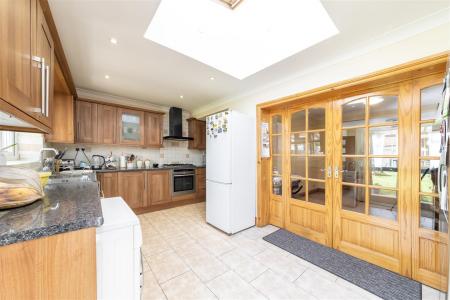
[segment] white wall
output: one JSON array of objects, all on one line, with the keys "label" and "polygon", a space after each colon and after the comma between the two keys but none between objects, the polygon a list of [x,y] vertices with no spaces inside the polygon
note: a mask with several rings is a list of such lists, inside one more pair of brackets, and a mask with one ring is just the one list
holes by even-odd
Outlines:
[{"label": "white wall", "polygon": [[230,99],[225,99],[213,102],[207,105],[193,111],[194,117],[201,117],[228,108],[235,109],[255,117],[257,104],[319,87],[336,82],[356,77],[428,56],[450,50],[450,22],[420,33],[390,44],[347,59],[328,64],[317,69],[306,72],[288,80],[266,86],[245,94],[234,96]]},{"label": "white wall", "polygon": [[[411,37],[348,59],[337,62],[300,75],[296,77],[286,81],[263,87],[258,90],[242,95],[216,102],[193,111],[193,115],[198,118],[228,108],[236,110],[247,114],[253,118],[256,126],[256,105],[260,103],[312,89],[336,82],[356,77],[421,58],[446,51],[450,51],[450,22],[432,29],[424,31]],[[249,137],[256,140],[256,135]],[[256,169],[254,175],[256,179]]]},{"label": "white wall", "polygon": [[[188,141],[183,141],[179,142],[175,141],[164,141],[163,148],[158,149],[120,146],[112,145],[108,146],[104,145],[89,145],[77,144],[73,145],[55,144],[49,144],[49,146],[54,147],[60,150],[67,148],[67,152],[64,158],[73,158],[75,154],[75,147],[84,147],[89,159],[94,154],[106,156],[112,152],[116,158],[123,154],[127,155],[132,154],[143,160],[149,159],[153,163],[159,163],[159,164],[179,162],[180,163],[192,163],[198,165],[203,164],[204,156],[204,151],[194,150],[188,149]],[[143,101],[119,97],[82,89],[77,89],[78,97],[82,98],[100,101],[108,103],[120,104],[135,107],[166,112],[163,122],[163,135],[168,135],[168,130],[169,122],[168,115],[169,107],[156,105]],[[191,117],[191,113],[187,111],[183,111],[183,136],[188,136],[188,124],[186,119]]]}]

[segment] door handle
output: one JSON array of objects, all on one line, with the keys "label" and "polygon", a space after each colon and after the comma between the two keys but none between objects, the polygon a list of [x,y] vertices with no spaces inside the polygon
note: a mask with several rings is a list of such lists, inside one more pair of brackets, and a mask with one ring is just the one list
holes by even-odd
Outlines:
[{"label": "door handle", "polygon": [[326,170],[327,177],[331,178],[332,176],[332,169],[330,165],[329,167],[328,167],[325,169],[320,169],[321,172],[325,172]]}]

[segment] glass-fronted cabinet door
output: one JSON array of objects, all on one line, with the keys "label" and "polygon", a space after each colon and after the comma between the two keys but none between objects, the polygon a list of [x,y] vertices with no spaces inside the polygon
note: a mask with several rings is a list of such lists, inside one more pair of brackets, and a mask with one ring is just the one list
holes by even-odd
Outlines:
[{"label": "glass-fronted cabinet door", "polygon": [[413,116],[414,159],[412,168],[413,182],[413,214],[414,218],[413,225],[413,278],[440,290],[446,290],[447,286],[448,262],[448,221],[447,212],[442,210],[439,202],[438,185],[438,170],[440,163],[440,124],[436,120],[438,104],[442,97],[442,74],[423,78],[415,81],[413,99]]},{"label": "glass-fronted cabinet door", "polygon": [[284,220],[283,181],[284,170],[283,161],[284,157],[283,152],[284,149],[283,144],[283,139],[284,113],[273,113],[270,118],[270,147],[271,161],[270,165],[271,171],[271,183],[270,210],[270,223],[277,226],[282,227],[284,226]]},{"label": "glass-fronted cabinet door", "polygon": [[140,111],[119,108],[117,113],[118,113],[118,122],[119,129],[118,131],[119,135],[118,139],[120,144],[124,145],[128,145],[143,146],[145,141],[144,128],[145,121],[144,119],[145,115],[144,112]]}]

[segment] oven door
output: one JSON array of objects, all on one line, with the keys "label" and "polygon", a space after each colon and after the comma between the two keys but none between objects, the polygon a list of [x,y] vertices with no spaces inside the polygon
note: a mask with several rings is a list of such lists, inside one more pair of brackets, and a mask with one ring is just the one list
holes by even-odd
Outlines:
[{"label": "oven door", "polygon": [[173,178],[173,195],[178,195],[191,193],[195,192],[195,174],[178,174],[174,171]]}]

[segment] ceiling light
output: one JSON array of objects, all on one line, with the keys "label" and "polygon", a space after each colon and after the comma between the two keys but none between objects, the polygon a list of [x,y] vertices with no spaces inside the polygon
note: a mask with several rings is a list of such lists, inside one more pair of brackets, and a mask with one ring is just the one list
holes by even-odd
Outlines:
[{"label": "ceiling light", "polygon": [[245,78],[282,60],[337,34],[338,30],[323,6],[320,0],[312,0],[306,1],[290,0],[278,1],[275,6],[273,0],[243,0],[234,10],[210,0],[183,1],[177,0],[163,0],[160,4],[144,36],[146,38],[201,62],[239,79]]},{"label": "ceiling light", "polygon": [[104,79],[109,79],[111,77],[108,75],[103,76],[106,78]]},{"label": "ceiling light", "polygon": [[212,81],[216,80],[215,79],[215,77],[210,77],[209,79]]},{"label": "ceiling light", "polygon": [[182,99],[185,97],[182,95],[179,96],[181,100]]},{"label": "ceiling light", "polygon": [[110,38],[110,42],[115,45],[118,43],[118,42],[116,38]]}]

